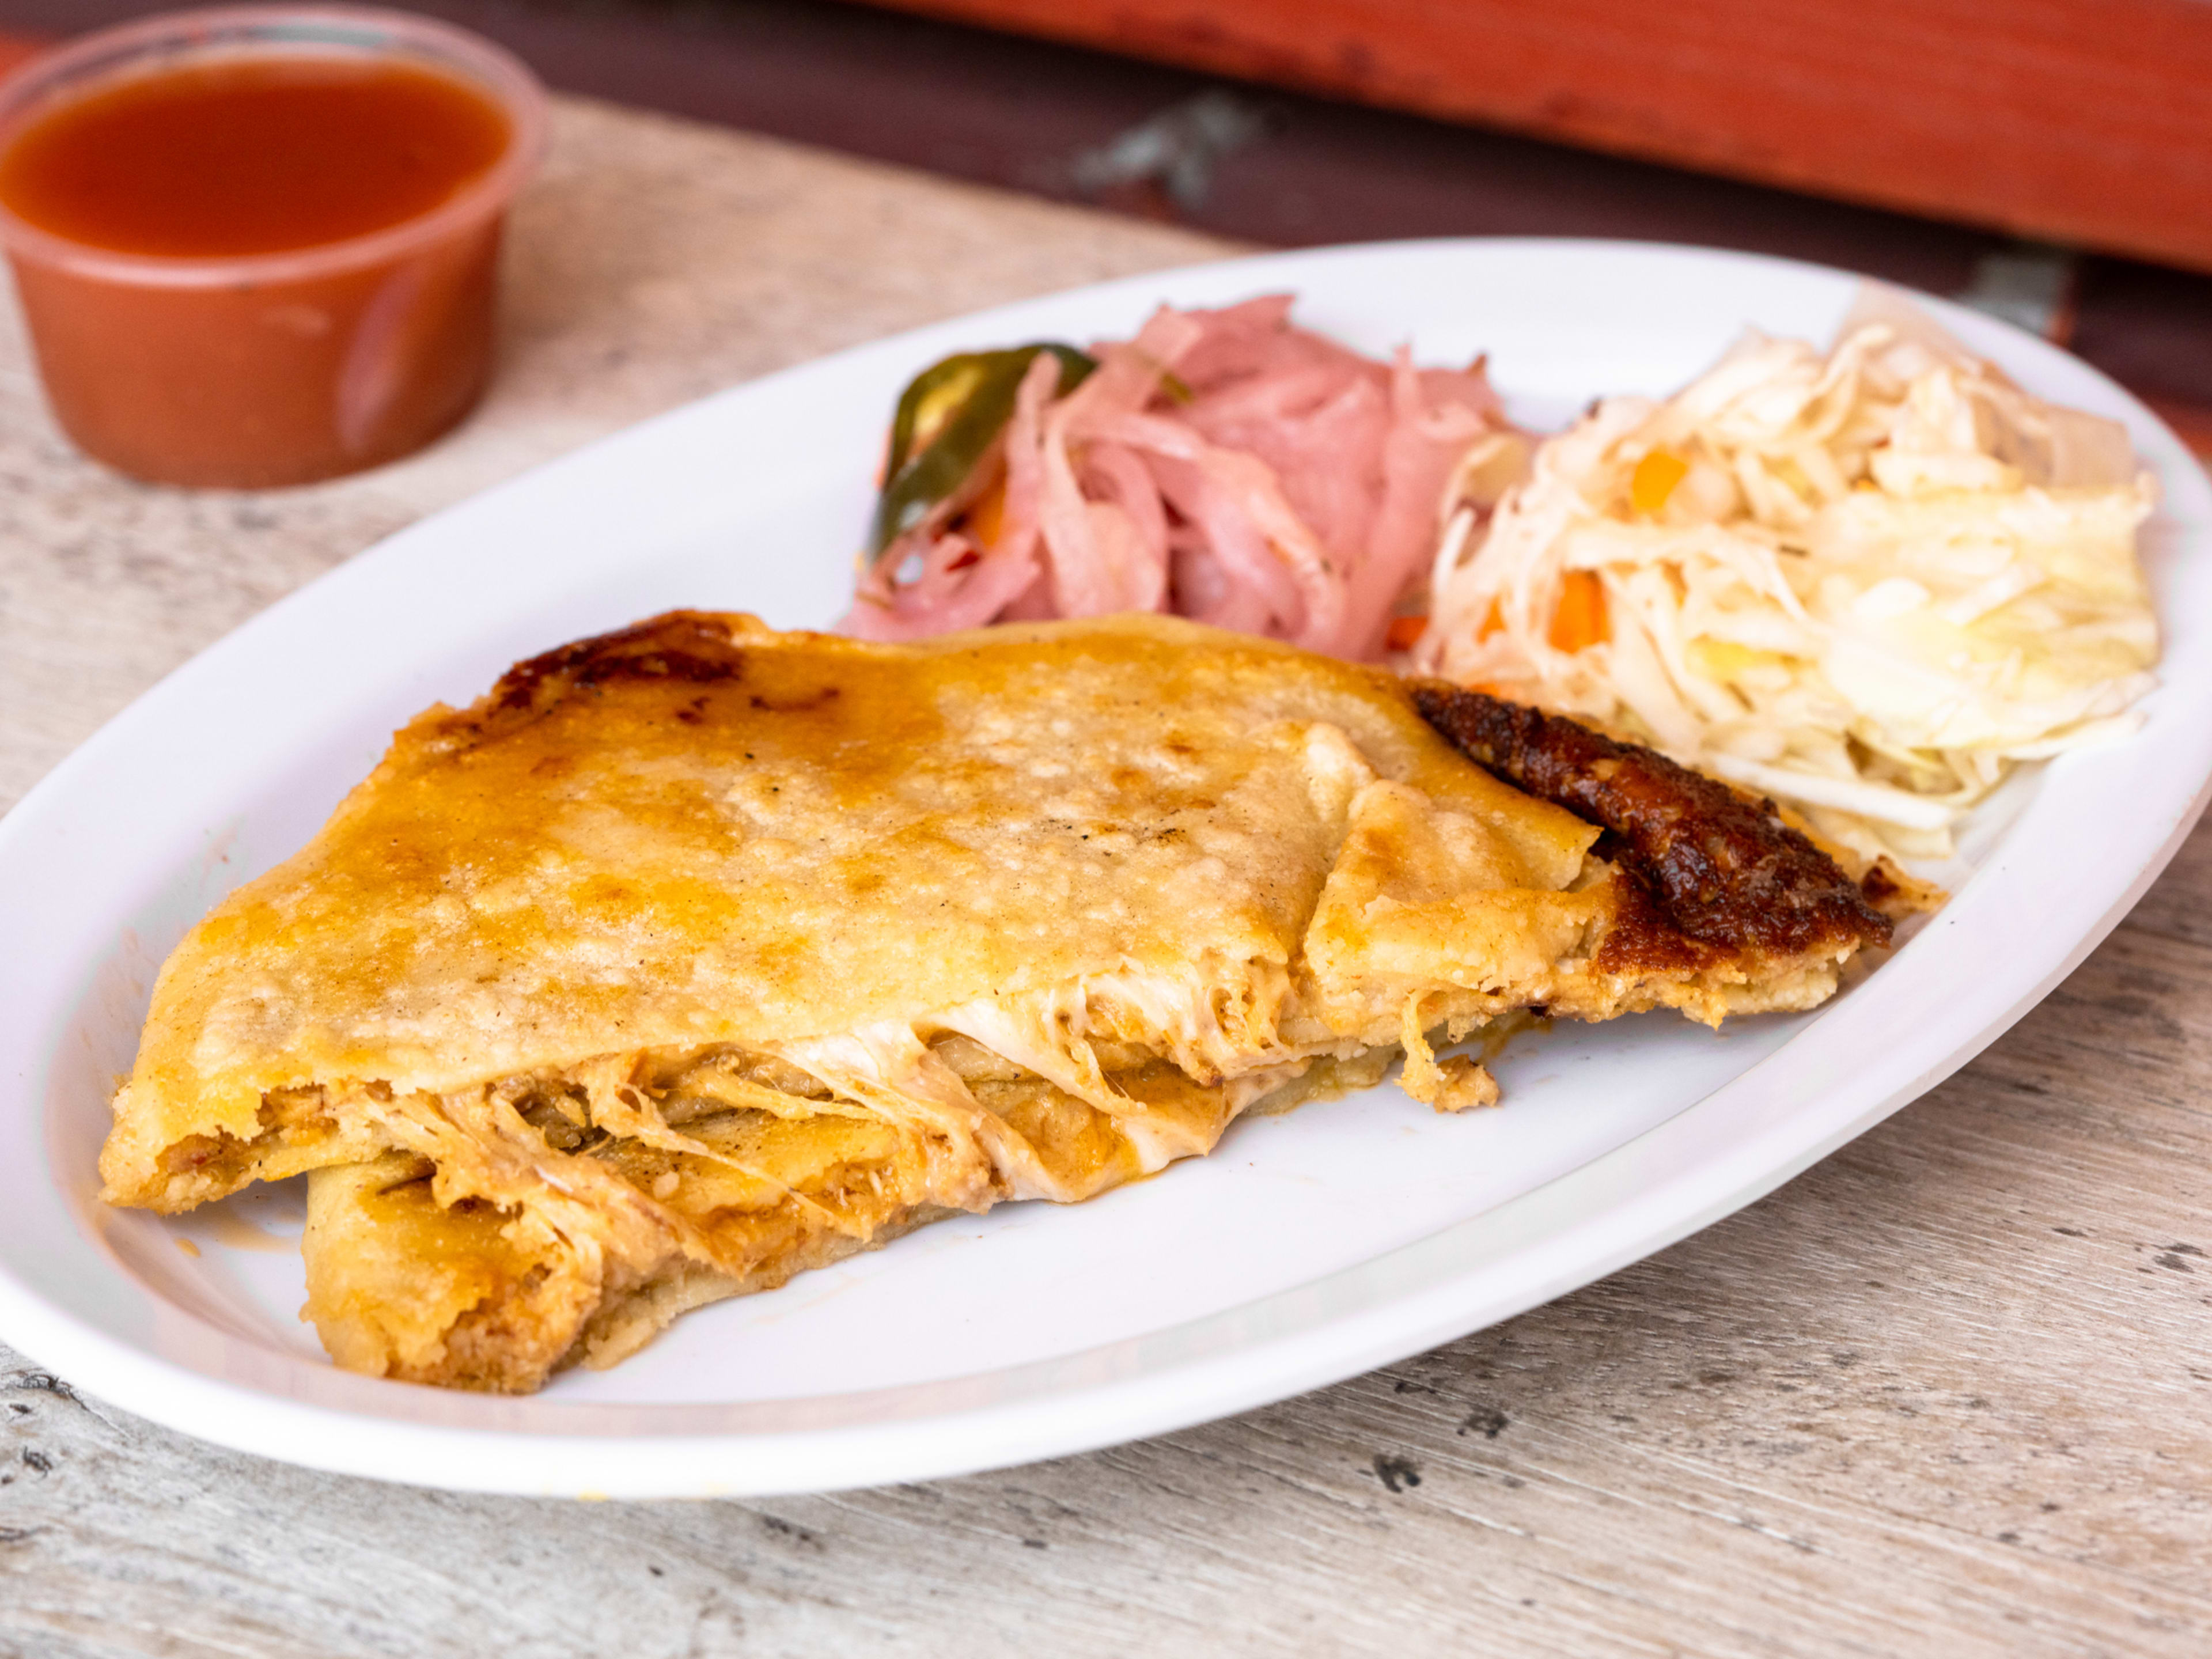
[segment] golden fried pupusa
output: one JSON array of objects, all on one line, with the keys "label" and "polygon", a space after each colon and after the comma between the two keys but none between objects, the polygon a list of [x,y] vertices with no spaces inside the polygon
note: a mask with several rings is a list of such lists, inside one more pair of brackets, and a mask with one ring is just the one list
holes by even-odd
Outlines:
[{"label": "golden fried pupusa", "polygon": [[1392,675],[1156,616],[1008,627],[900,647],[772,631],[748,617],[676,613],[520,664],[476,706],[421,715],[305,850],[219,904],[166,963],[101,1165],[111,1201],[178,1211],[260,1180],[310,1171],[309,1310],[333,1356],[353,1370],[463,1386],[526,1390],[568,1358],[617,1358],[688,1305],[774,1283],[940,1214],[1029,1196],[1073,1201],[1212,1146],[1238,1112],[1375,1078],[1403,1048],[1409,1091],[1446,1108],[1496,1097],[1479,1066],[1434,1059],[1429,1042],[1534,1006],[1586,1018],[1668,1005],[1700,1017],[1818,1002],[1869,933],[1845,931],[1757,959],[1673,948],[1638,877],[1591,854],[1599,827],[1495,779],[1439,737]]}]

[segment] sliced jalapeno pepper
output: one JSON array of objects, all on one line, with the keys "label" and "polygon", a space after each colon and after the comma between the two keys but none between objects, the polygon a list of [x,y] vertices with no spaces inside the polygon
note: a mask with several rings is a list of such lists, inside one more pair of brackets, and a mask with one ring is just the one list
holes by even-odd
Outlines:
[{"label": "sliced jalapeno pepper", "polygon": [[1021,383],[1038,354],[1049,351],[1061,365],[1056,395],[1066,396],[1098,366],[1095,358],[1059,343],[1039,343],[1014,349],[955,355],[926,369],[904,389],[894,416],[884,486],[872,526],[868,554],[872,560],[963,486],[1009,422]]}]

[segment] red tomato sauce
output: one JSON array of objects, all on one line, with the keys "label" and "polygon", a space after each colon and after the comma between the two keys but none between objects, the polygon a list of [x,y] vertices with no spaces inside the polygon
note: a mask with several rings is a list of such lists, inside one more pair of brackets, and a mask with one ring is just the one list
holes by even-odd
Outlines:
[{"label": "red tomato sauce", "polygon": [[254,57],[135,77],[66,103],[32,124],[0,155],[0,201],[33,226],[74,242],[121,252],[179,258],[251,255],[310,247],[382,230],[431,211],[491,168],[510,143],[510,123],[499,106],[453,79],[403,63]]},{"label": "red tomato sauce", "polygon": [[[301,483],[372,465],[415,449],[458,421],[477,400],[488,372],[500,215],[495,207],[428,236],[288,273],[252,261],[332,248],[434,216],[498,165],[514,142],[514,125],[497,100],[457,78],[392,58],[258,52],[137,74],[82,92],[31,117],[0,151],[0,204],[18,222],[70,246],[52,258],[29,243],[12,253],[48,393],[62,425],[87,452],[139,477],[185,484],[250,486]],[[175,262],[167,274],[129,261]]]}]

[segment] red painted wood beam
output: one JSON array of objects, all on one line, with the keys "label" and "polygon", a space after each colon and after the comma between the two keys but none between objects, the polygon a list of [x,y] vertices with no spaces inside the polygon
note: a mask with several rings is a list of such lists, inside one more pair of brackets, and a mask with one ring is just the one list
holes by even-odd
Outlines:
[{"label": "red painted wood beam", "polygon": [[1786,186],[2168,263],[2212,270],[2212,6],[2201,0],[878,0],[879,3]]}]

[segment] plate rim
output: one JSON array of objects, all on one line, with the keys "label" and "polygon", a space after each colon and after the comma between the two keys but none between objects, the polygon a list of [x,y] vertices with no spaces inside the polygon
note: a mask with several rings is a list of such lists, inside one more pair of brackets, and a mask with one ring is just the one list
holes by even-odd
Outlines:
[{"label": "plate rim", "polygon": [[[1885,1072],[1879,1085],[1836,1090],[1816,1133],[1769,1132],[1789,1149],[1760,1153],[1757,1139],[1636,1188],[1632,1198],[1563,1224],[1582,1195],[1667,1152],[1698,1113],[1739,1091],[1823,1028],[1815,1019],[1767,1057],[1652,1129],[1554,1179],[1433,1235],[1300,1285],[1147,1336],[1010,1368],[995,1376],[1066,1369],[1133,1341],[1171,1347],[1192,1330],[1242,1318],[1265,1328],[1271,1305],[1313,1297],[1318,1287],[1461,1249],[1473,1257],[1381,1307],[1323,1319],[1338,1340],[1317,1352],[1309,1328],[1264,1329],[1218,1353],[1192,1352],[1133,1375],[925,1414],[768,1432],[648,1427],[551,1432],[484,1425],[370,1405],[368,1392],[409,1387],[337,1374],[339,1405],[296,1396],[278,1373],[211,1376],[110,1336],[21,1281],[0,1253],[0,1332],[21,1351],[121,1407],[221,1445],[341,1473],[467,1490],[646,1497],[816,1491],[979,1471],[1170,1431],[1350,1376],[1512,1316],[1640,1260],[1755,1200],[1941,1082],[2008,1029],[2101,943],[2169,861],[2212,797],[2212,736],[2191,750],[2190,791],[2175,791],[2130,844],[2130,879],[2087,910],[2061,958],[2033,977],[1983,989],[1970,1036]],[[1830,266],[1682,244],[1561,238],[1467,237],[1344,245],[1209,261],[1033,296],[865,343],[732,386],[627,427],[416,521],[266,608],[147,690],[40,781],[0,822],[0,874],[83,774],[179,694],[173,688],[246,649],[262,630],[283,628],[294,606],[323,605],[468,514],[491,513],[562,471],[587,479],[724,400],[774,398],[793,378],[913,346],[1027,309],[1099,303],[1137,293],[1332,260],[1469,255],[1667,258],[1759,267],[1844,283],[1863,279]],[[2090,375],[2165,452],[2146,457],[2200,515],[2212,507],[2205,473],[2158,416],[2100,372],[2033,336],[1930,295],[1913,295],[1949,324]],[[554,1404],[580,1418],[621,1413],[684,1422],[731,1416],[731,1407]],[[1536,1265],[1509,1294],[1479,1293],[1498,1249]],[[950,1397],[967,1378],[889,1391]],[[1510,1247],[1484,1244],[1481,1236],[1526,1229]],[[2206,552],[2202,516],[2181,552]],[[1071,1405],[1088,1413],[1081,1430],[1069,1431]],[[1601,1249],[1582,1237],[1595,1229],[1611,1235]]]}]

